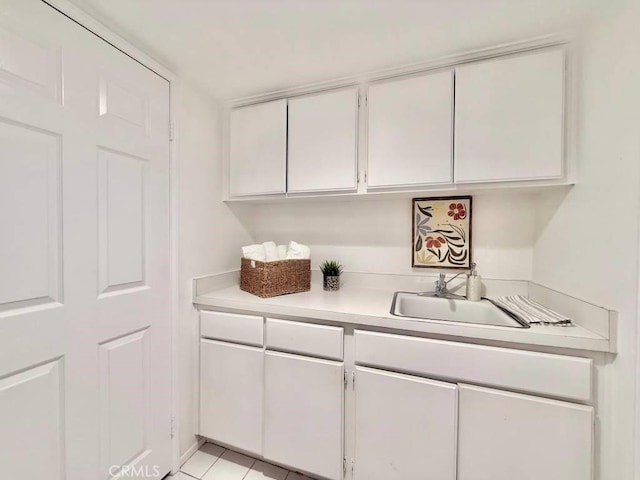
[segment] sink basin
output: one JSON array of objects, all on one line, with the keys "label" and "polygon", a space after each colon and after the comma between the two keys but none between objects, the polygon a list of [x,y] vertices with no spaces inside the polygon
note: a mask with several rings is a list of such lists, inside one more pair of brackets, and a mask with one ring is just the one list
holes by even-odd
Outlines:
[{"label": "sink basin", "polygon": [[446,298],[438,297],[432,294],[420,294],[412,292],[395,292],[390,313],[396,316],[420,319],[466,323],[519,328],[529,328],[529,325],[517,319],[487,300],[471,301],[461,298]]}]

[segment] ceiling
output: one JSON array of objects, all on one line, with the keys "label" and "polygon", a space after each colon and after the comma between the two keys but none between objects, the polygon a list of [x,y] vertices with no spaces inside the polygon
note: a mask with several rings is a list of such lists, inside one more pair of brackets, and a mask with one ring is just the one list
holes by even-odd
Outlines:
[{"label": "ceiling", "polygon": [[78,6],[183,78],[218,100],[228,100],[425,61],[442,56],[513,41],[524,40],[543,35],[574,30],[602,12],[605,3],[608,10],[625,0],[457,0],[71,0]]}]

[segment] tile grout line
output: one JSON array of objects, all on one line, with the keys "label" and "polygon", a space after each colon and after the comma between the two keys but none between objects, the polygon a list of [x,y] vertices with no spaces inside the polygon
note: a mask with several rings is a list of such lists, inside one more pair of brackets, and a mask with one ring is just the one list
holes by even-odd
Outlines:
[{"label": "tile grout line", "polygon": [[248,457],[253,459],[253,461],[247,472],[243,477],[242,480],[244,480],[247,476],[252,471],[253,467],[257,461],[258,460],[252,457]]},{"label": "tile grout line", "polygon": [[[195,477],[181,470],[178,471],[190,478],[196,480],[202,480],[218,461],[223,457],[225,453],[229,451],[234,452],[233,450],[223,449],[222,453],[218,456],[208,469],[203,473],[201,477]],[[259,460],[259,459],[245,455],[247,457],[253,460],[247,472],[242,478],[242,480],[245,480],[249,474],[253,471],[253,468]],[[288,469],[283,468],[286,472],[285,480],[289,479],[291,475],[296,473]],[[202,449],[197,450],[202,452]]]},{"label": "tile grout line", "polygon": [[188,476],[189,478],[193,478],[195,480],[201,480],[196,477],[194,477],[194,476],[187,473],[181,470],[179,470],[178,473],[182,473],[184,475]]},{"label": "tile grout line", "polygon": [[[225,452],[226,454],[227,449],[223,449],[223,451],[215,460],[211,465],[202,475],[199,480],[200,480],[205,477],[208,472],[217,462],[224,454]],[[200,450],[197,451],[201,451],[201,448]]]}]

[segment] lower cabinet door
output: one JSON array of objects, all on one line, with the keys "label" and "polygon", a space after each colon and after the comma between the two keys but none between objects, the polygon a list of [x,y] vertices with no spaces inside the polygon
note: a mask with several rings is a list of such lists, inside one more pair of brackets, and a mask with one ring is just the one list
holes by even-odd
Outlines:
[{"label": "lower cabinet door", "polygon": [[308,473],[335,480],[341,480],[343,469],[343,420],[344,370],[343,363],[275,352],[267,351],[265,357],[264,447],[263,453],[265,458]]},{"label": "lower cabinet door", "polygon": [[457,385],[363,367],[357,367],[355,383],[356,395],[355,455],[354,478],[358,480],[456,480]]},{"label": "lower cabinet door", "polygon": [[459,385],[459,435],[458,480],[592,480],[594,411],[592,407],[474,386]]},{"label": "lower cabinet door", "polygon": [[201,340],[200,403],[200,435],[239,449],[256,454],[262,454],[262,429],[264,354],[263,349],[209,340]]}]

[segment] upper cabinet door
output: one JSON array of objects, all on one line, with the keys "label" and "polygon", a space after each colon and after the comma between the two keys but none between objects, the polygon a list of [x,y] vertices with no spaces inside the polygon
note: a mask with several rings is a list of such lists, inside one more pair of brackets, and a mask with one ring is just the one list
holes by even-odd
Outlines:
[{"label": "upper cabinet door", "polygon": [[541,52],[500,58],[493,60],[456,67],[455,120],[455,182],[510,181],[560,178],[563,174],[564,50],[548,50]]},{"label": "upper cabinet door", "polygon": [[357,104],[358,92],[356,88],[293,98],[289,100],[288,147],[288,174],[287,191],[291,193],[325,191],[355,191],[357,187],[357,139],[358,111]]},{"label": "upper cabinet door", "polygon": [[286,152],[287,118],[287,101],[284,99],[260,104],[237,108],[231,111],[230,120],[230,185],[229,192],[230,196],[240,196],[285,193],[286,183]]},{"label": "upper cabinet door", "polygon": [[368,94],[368,188],[396,187],[452,183],[452,149],[453,95],[453,72],[449,70],[441,72],[399,80],[391,81],[370,86]]}]

